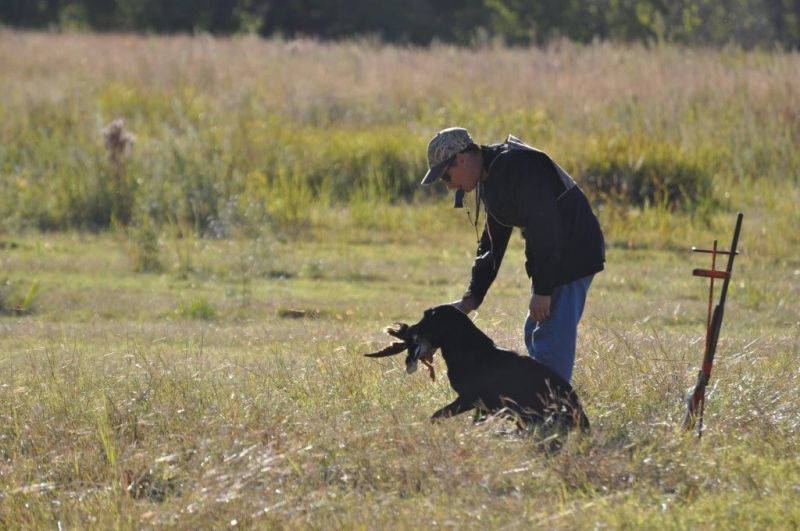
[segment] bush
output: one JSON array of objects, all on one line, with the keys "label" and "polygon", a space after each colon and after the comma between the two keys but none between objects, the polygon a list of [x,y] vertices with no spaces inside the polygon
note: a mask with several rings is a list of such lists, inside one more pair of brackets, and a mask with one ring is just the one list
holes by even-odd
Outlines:
[{"label": "bush", "polygon": [[0,281],[0,315],[22,315],[32,313],[34,309],[34,303],[38,294],[39,286],[38,282],[34,282],[26,289],[22,286],[8,279],[4,279]]},{"label": "bush", "polygon": [[671,209],[692,210],[699,205],[706,205],[713,202],[712,189],[712,170],[709,163],[701,163],[702,157],[687,153],[675,145],[646,138],[623,138],[615,137],[607,140],[591,140],[585,152],[585,160],[577,162],[578,171],[576,177],[584,186],[588,194],[598,201],[622,201],[638,206],[661,205]]},{"label": "bush", "polygon": [[178,313],[185,318],[191,319],[208,320],[213,320],[216,316],[216,312],[212,305],[204,298],[197,298],[192,300],[189,304],[183,304],[179,306]]},{"label": "bush", "polygon": [[148,217],[143,217],[145,218],[132,228],[130,235],[131,239],[130,257],[134,271],[143,273],[152,272],[159,272],[163,270],[163,265],[160,258],[160,251],[157,231]]}]

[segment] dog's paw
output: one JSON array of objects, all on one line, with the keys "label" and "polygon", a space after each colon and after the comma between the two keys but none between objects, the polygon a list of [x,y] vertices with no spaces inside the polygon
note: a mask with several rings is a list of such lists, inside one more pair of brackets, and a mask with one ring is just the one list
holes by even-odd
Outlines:
[{"label": "dog's paw", "polygon": [[450,417],[451,416],[447,411],[443,410],[439,410],[434,413],[430,418],[430,422],[433,423],[437,423]]}]

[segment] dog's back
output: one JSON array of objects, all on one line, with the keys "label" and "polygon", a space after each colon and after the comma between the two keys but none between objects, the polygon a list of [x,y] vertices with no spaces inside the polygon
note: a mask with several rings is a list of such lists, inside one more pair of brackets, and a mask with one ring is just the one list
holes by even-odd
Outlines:
[{"label": "dog's back", "polygon": [[583,431],[589,430],[589,422],[584,413],[579,399],[572,386],[553,371],[533,358],[505,349],[496,348],[487,354],[483,368],[483,375],[476,384],[476,394],[490,411],[496,411],[504,407],[523,417],[526,421],[536,423],[550,418],[571,427],[580,426]]},{"label": "dog's back", "polygon": [[464,314],[451,306],[438,308],[431,315],[437,317],[435,325],[445,337],[441,342],[442,354],[448,368],[448,377],[454,390],[464,397],[475,397],[476,402],[489,412],[496,412],[506,407],[528,422],[537,423],[550,418],[571,428],[577,426],[588,432],[589,423],[579,399],[572,386],[551,369],[529,356],[498,347]]}]

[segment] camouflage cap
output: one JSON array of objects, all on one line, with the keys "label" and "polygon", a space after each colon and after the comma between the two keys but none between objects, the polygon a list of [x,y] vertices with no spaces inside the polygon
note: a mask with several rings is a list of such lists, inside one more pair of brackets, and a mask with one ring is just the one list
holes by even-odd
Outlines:
[{"label": "camouflage cap", "polygon": [[466,129],[457,127],[451,127],[443,130],[437,133],[431,140],[428,145],[428,153],[427,151],[429,169],[420,184],[426,186],[432,184],[441,176],[445,169],[457,154],[461,152],[474,143],[470,135]]}]

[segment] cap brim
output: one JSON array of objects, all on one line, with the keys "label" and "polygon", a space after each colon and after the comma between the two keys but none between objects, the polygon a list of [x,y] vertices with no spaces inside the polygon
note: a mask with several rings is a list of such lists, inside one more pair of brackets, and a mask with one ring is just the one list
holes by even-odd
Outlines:
[{"label": "cap brim", "polygon": [[441,177],[445,169],[452,161],[455,156],[454,156],[440,163],[429,169],[420,184],[423,186],[428,186],[432,184]]}]

